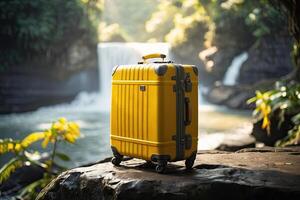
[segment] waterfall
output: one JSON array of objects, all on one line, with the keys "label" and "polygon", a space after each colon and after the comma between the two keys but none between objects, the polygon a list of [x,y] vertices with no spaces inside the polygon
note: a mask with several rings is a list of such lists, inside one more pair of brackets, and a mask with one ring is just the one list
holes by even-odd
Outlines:
[{"label": "waterfall", "polygon": [[247,52],[243,52],[234,58],[227,70],[223,79],[223,84],[226,85],[235,85],[237,81],[239,75],[240,69],[242,65],[248,58],[248,54]]},{"label": "waterfall", "polygon": [[169,59],[169,45],[166,43],[117,43],[114,42],[110,43],[99,43],[97,48],[98,54],[98,61],[100,92],[100,98],[102,107],[109,109],[110,105],[111,83],[111,74],[113,67],[117,65],[132,64],[137,64],[137,62],[142,60],[142,56],[146,54],[155,53],[162,53],[167,55],[167,59]]}]

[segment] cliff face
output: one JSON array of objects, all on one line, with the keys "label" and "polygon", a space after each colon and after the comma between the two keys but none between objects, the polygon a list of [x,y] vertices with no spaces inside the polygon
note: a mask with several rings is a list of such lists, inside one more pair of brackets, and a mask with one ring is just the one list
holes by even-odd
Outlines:
[{"label": "cliff face", "polygon": [[243,84],[254,84],[260,81],[268,79],[277,79],[288,74],[293,70],[293,66],[291,53],[292,49],[292,40],[290,36],[286,35],[273,35],[264,37],[251,47],[248,52],[249,57],[242,66],[238,79],[238,83]]},{"label": "cliff face", "polygon": [[38,58],[31,62],[16,66],[12,66],[0,72],[0,113],[24,112],[34,110],[42,106],[55,104],[72,100],[80,91],[94,91],[98,90],[99,81],[98,80],[97,57],[97,49],[96,45],[88,45],[84,41],[78,40],[64,52],[61,56],[56,58],[51,62],[46,62],[42,59]]},{"label": "cliff face", "polygon": [[37,199],[46,199],[50,200],[61,199],[224,199],[299,199],[300,195],[299,148],[271,148],[257,149],[246,149],[233,153],[218,151],[203,151],[198,153],[194,167],[191,171],[185,171],[183,161],[170,164],[166,174],[157,174],[152,166],[145,165],[145,161],[134,159],[123,162],[120,167],[114,167],[111,163],[106,161],[86,167],[76,168],[65,172],[60,175],[41,191]]}]

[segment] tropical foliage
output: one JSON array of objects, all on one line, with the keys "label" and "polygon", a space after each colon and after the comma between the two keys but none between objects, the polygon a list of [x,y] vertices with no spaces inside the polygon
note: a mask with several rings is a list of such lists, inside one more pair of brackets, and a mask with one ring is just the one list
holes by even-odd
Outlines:
[{"label": "tropical foliage", "polygon": [[2,0],[0,3],[0,24],[1,22],[0,39],[1,43],[0,48],[0,68],[6,67],[15,64],[28,61],[40,56],[44,60],[50,60],[64,53],[66,49],[75,41],[79,38],[85,37],[86,41],[92,43],[96,38],[96,27],[97,21],[101,8],[101,1],[93,0],[70,0],[66,1],[56,0],[41,0],[37,1],[27,0]]},{"label": "tropical foliage", "polygon": [[157,5],[157,0],[104,0],[103,6],[103,10],[105,10],[102,15],[101,22],[99,29],[99,40],[104,42],[111,41],[118,42],[122,41],[135,42],[146,41],[148,37],[145,31],[145,22],[151,15],[151,14],[155,9]]},{"label": "tropical foliage", "polygon": [[[248,103],[256,102],[256,108],[253,113],[258,120],[263,120],[262,125],[262,129],[266,130],[267,134],[271,134],[271,118],[275,115],[279,118],[277,127],[279,128],[285,120],[292,120],[293,128],[288,132],[287,137],[277,142],[277,146],[295,145],[299,144],[300,140],[300,84],[291,82],[287,84],[277,83],[275,89],[265,92],[256,91],[256,96],[248,100]],[[291,119],[286,119],[288,117]]]},{"label": "tropical foliage", "polygon": [[[164,39],[169,42],[175,42],[168,34],[177,33],[178,37],[182,37],[182,34],[185,33],[191,29],[197,28],[197,23],[205,22],[209,28],[210,33],[207,33],[206,39],[213,39],[208,35],[213,36],[216,27],[222,26],[226,25],[225,20],[230,19],[231,22],[235,22],[236,19],[241,19],[239,26],[242,27],[246,27],[251,33],[255,37],[259,38],[272,32],[282,30],[282,27],[286,24],[286,20],[284,16],[279,13],[281,12],[266,0],[253,1],[237,0],[224,0],[226,1],[216,0],[211,1],[205,0],[164,0],[166,1],[161,1],[157,8],[157,11],[153,13],[151,18],[146,24],[146,30],[150,33],[158,32],[163,34],[153,34],[154,37],[158,37],[162,35],[166,35]],[[184,40],[176,40],[179,42],[184,42]]]},{"label": "tropical foliage", "polygon": [[[65,168],[58,165],[54,160],[59,159],[66,161],[71,159],[65,154],[61,152],[57,152],[57,146],[58,142],[63,141],[73,144],[77,139],[80,135],[80,130],[78,125],[74,122],[68,121],[64,118],[61,118],[57,121],[52,123],[50,128],[42,132],[35,132],[30,134],[21,140],[6,139],[0,140],[0,155],[7,153],[13,153],[15,156],[0,169],[0,184],[7,180],[14,171],[22,166],[35,165],[42,167],[44,170],[44,178],[32,183],[19,191],[19,196],[23,199],[31,199],[35,197],[38,191],[49,183],[55,176],[58,173],[65,169]],[[46,148],[51,142],[52,148],[49,158],[42,162],[37,158],[40,158],[40,152],[32,152],[30,148],[32,144],[37,142],[41,140],[41,147]],[[56,171],[53,170],[55,165]]]},{"label": "tropical foliage", "polygon": [[293,52],[293,60],[295,65],[295,69],[293,74],[291,74],[290,79],[294,79],[299,82],[300,82],[300,26],[299,15],[300,5],[299,7],[300,2],[299,1],[291,0],[276,0],[277,4],[279,4],[280,10],[284,11],[286,14],[288,19],[289,25],[289,30],[292,35],[294,39]]}]

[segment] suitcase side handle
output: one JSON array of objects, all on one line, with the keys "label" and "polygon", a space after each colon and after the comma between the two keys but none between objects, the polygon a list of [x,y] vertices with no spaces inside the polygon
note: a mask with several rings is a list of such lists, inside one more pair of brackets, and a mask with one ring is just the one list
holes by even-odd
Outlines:
[{"label": "suitcase side handle", "polygon": [[145,63],[147,61],[145,60],[156,58],[161,58],[163,62],[166,57],[166,56],[167,55],[158,53],[154,53],[152,54],[148,54],[143,56],[142,58]]},{"label": "suitcase side handle", "polygon": [[184,123],[186,126],[191,124],[191,112],[190,99],[187,97],[185,97],[185,103],[184,101],[185,105],[184,110],[185,110]]}]

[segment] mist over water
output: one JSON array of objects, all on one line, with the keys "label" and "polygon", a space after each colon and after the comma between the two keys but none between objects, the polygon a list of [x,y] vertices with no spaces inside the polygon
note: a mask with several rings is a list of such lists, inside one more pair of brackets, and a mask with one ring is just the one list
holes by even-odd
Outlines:
[{"label": "mist over water", "polygon": [[161,53],[166,55],[168,60],[170,55],[169,52],[170,46],[166,43],[121,43],[114,42],[110,43],[99,43],[97,51],[98,53],[99,71],[100,87],[100,98],[104,105],[107,112],[110,108],[111,86],[111,76],[112,70],[115,66],[120,65],[132,64],[136,64],[140,61],[142,61],[142,56],[148,54],[157,53]]},{"label": "mist over water", "polygon": [[[100,91],[93,93],[82,92],[70,103],[66,103],[53,106],[43,107],[35,111],[31,112],[15,114],[0,115],[0,124],[1,138],[6,138],[8,137],[20,139],[25,137],[29,133],[35,131],[40,131],[50,127],[51,122],[61,117],[65,117],[69,120],[78,122],[81,128],[82,135],[74,145],[59,144],[58,150],[71,155],[72,162],[66,163],[60,163],[66,166],[73,167],[100,160],[112,155],[109,142],[109,121],[111,78],[111,71],[114,66],[122,64],[137,64],[141,59],[142,55],[150,53],[165,53],[168,61],[170,56],[169,49],[169,45],[164,43],[100,43],[98,47],[100,86]],[[225,133],[242,124],[249,122],[249,112],[233,111],[221,106],[216,106],[205,102],[199,91],[199,149],[210,149],[216,147],[205,139],[207,134],[220,133]],[[7,156],[1,156],[0,161],[0,166],[7,160]],[[37,143],[34,147],[37,149],[42,149]],[[218,141],[216,134],[214,141]],[[171,58],[175,63],[177,59]],[[200,91],[203,89],[200,84]]]}]

